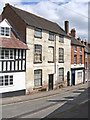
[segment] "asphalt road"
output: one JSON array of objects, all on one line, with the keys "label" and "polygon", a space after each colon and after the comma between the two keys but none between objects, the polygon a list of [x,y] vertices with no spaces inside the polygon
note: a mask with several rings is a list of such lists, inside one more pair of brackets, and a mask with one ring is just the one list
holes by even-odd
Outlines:
[{"label": "asphalt road", "polygon": [[[37,120],[37,118],[53,118],[67,117],[71,118],[72,117],[72,118],[78,116],[75,114],[74,113],[78,113],[79,116],[80,110],[84,108],[87,113],[88,113],[88,101],[87,103],[88,97],[88,92],[87,88],[82,88],[81,86],[81,88],[70,91],[62,92],[59,94],[54,95],[42,98],[36,99],[37,100],[32,100],[25,102],[25,101],[21,103],[17,103],[8,105],[3,105],[2,108],[2,117],[5,118],[36,118],[36,119]],[[85,118],[89,117],[88,116],[88,114],[84,114],[86,115],[83,114]],[[73,113],[71,117],[70,115],[71,115],[70,111],[71,112]],[[82,117],[81,115],[80,117]],[[78,112],[77,111],[78,109]]]}]

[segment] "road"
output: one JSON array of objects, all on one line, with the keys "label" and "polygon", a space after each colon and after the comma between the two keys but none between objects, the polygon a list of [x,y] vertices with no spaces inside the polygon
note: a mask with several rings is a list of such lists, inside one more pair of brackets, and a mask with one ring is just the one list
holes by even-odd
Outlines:
[{"label": "road", "polygon": [[[53,118],[54,115],[54,118],[62,117],[63,115],[65,116],[66,114],[66,117],[76,117],[74,116],[76,115],[70,116],[70,113],[69,115],[69,116],[67,116],[67,112],[69,111],[69,114],[70,112],[70,111],[74,113],[73,109],[76,110],[78,110],[82,108],[81,106],[84,105],[84,107],[87,112],[88,113],[88,105],[87,107],[88,93],[87,86],[86,88],[82,88],[82,87],[78,89],[74,89],[71,91],[62,92],[59,94],[54,95],[45,97],[43,98],[36,99],[34,100],[26,101],[18,103],[5,105],[2,106],[2,117],[5,118],[36,118],[36,119],[37,120],[37,118],[47,118],[45,117],[52,118]],[[83,114],[87,119],[88,115],[88,114]],[[76,108],[80,107],[79,108],[79,109]],[[62,115],[60,115],[61,113]],[[75,108],[77,109],[74,109]]]}]

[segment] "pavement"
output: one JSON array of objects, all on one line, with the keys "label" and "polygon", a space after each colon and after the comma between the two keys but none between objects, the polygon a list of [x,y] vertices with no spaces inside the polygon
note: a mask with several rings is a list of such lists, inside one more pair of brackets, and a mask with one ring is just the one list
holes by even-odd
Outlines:
[{"label": "pavement", "polygon": [[54,95],[59,94],[61,93],[59,92],[63,93],[62,92],[70,91],[76,89],[78,89],[82,87],[83,88],[87,88],[88,87],[88,83],[84,83],[86,84],[81,84],[74,86],[69,86],[62,88],[54,90],[42,92],[32,94],[28,95],[18,96],[13,97],[1,98],[2,100],[2,105],[10,104],[20,102],[32,100],[41,98]]}]

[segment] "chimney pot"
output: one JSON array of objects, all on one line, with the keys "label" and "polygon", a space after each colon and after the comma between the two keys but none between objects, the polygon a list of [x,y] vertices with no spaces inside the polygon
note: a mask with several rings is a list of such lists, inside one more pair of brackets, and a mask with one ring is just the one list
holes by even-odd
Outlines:
[{"label": "chimney pot", "polygon": [[5,6],[6,7],[10,4],[8,3],[6,3]]},{"label": "chimney pot", "polygon": [[69,21],[65,21],[65,31],[68,35],[69,33]]}]

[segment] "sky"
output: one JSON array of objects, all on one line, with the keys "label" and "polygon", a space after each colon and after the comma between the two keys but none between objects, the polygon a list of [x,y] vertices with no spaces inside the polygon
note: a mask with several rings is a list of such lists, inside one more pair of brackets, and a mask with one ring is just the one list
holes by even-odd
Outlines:
[{"label": "sky", "polygon": [[12,0],[0,0],[0,14],[2,13],[3,9],[3,8],[5,5],[5,3],[8,3],[16,7],[27,11],[35,14],[45,18],[49,20],[57,23],[58,24],[64,29],[64,21],[68,20],[69,22],[69,33],[73,27],[74,28],[76,29],[76,34],[77,38],[79,37],[83,40],[85,41],[86,39],[88,42],[88,4],[89,0],[14,0],[16,1]]}]

